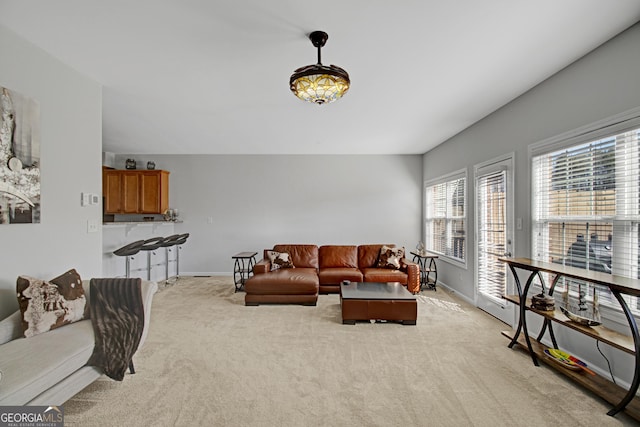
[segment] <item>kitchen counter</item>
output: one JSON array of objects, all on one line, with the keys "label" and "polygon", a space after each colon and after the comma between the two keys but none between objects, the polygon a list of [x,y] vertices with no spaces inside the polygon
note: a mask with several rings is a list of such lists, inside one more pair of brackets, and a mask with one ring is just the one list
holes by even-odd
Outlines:
[{"label": "kitchen counter", "polygon": [[160,224],[173,224],[182,223],[182,221],[165,221],[160,220],[156,221],[121,221],[103,222],[103,226],[110,226],[133,225],[145,225],[149,224],[153,225]]},{"label": "kitchen counter", "polygon": [[[125,258],[112,254],[116,249],[138,240],[144,240],[156,237],[166,237],[180,232],[176,230],[176,223],[181,225],[182,221],[169,221],[158,220],[154,221],[130,221],[104,222],[102,229],[103,243],[102,270],[103,277],[123,277],[125,273]],[[140,277],[146,280],[147,253],[140,253],[131,259],[131,277]],[[151,252],[152,265],[165,262],[167,255],[164,249]],[[162,281],[165,277],[164,267],[153,266],[151,280]],[[174,274],[170,270],[170,275]]]}]

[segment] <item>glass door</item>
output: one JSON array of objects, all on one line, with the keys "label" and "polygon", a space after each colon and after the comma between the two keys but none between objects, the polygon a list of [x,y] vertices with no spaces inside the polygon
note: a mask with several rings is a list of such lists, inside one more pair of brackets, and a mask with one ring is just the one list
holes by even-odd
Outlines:
[{"label": "glass door", "polygon": [[511,182],[513,163],[513,156],[492,162],[475,167],[475,179],[476,199],[475,208],[476,250],[475,275],[476,303],[478,307],[511,326],[514,321],[515,310],[513,305],[505,301],[502,296],[510,292],[508,282],[509,278],[506,265],[498,259],[505,256],[511,256],[512,248],[512,214],[513,186]]}]

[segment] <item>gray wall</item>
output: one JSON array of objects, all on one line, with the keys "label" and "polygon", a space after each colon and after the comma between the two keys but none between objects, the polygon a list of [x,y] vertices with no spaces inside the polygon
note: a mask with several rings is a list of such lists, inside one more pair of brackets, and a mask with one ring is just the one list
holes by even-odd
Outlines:
[{"label": "gray wall", "polygon": [[530,223],[530,171],[528,153],[528,145],[640,106],[640,23],[631,28],[510,103],[424,155],[424,179],[428,180],[466,167],[469,177],[467,201],[468,227],[468,266],[466,270],[445,262],[439,262],[439,279],[466,298],[472,301],[474,297],[474,217],[473,166],[511,152],[515,152],[515,207],[514,218],[523,218],[523,229],[515,231],[514,239],[515,249],[514,256],[527,257],[531,256]]},{"label": "gray wall", "polygon": [[180,270],[186,274],[229,274],[233,267],[231,256],[240,251],[257,251],[260,259],[263,250],[279,243],[343,244],[392,243],[414,249],[421,235],[422,185],[422,157],[418,155],[400,156],[374,155],[370,156],[290,155],[191,155],[120,156],[116,157],[116,168],[122,168],[127,157],[135,158],[140,166],[153,159],[157,168],[170,170],[170,206],[178,209],[184,224],[176,224],[176,232],[188,232],[192,235],[181,253]]},{"label": "gray wall", "polygon": [[[514,217],[523,219],[523,230],[514,230],[515,257],[531,257],[530,170],[528,150],[529,145],[598,121],[640,106],[640,23],[631,28],[510,103],[423,156],[424,178],[428,180],[465,167],[469,173],[468,210],[468,268],[464,269],[442,261],[438,263],[439,279],[466,299],[474,303],[474,205],[473,166],[507,153],[515,152],[515,208]],[[606,363],[596,349],[595,341],[565,328],[555,328],[559,345],[584,360],[603,375],[608,376]],[[633,362],[630,356],[603,345],[619,383],[628,386],[633,376]],[[529,330],[536,334],[540,325],[540,316],[531,315]],[[628,331],[628,325],[606,325]]]},{"label": "gray wall", "polygon": [[101,193],[101,87],[95,82],[78,73],[22,39],[4,27],[0,26],[0,85],[34,99],[39,103],[41,122],[41,224],[0,225],[0,319],[18,308],[15,288],[17,275],[29,275],[48,280],[71,268],[76,268],[83,278],[101,275],[101,232],[87,233],[87,221],[92,220],[101,225],[101,205],[80,207],[80,192]]}]

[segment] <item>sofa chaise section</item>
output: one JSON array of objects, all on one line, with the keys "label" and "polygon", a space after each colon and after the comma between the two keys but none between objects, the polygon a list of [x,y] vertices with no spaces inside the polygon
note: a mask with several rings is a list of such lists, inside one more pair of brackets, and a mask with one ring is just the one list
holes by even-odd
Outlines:
[{"label": "sofa chaise section", "polygon": [[319,291],[318,268],[318,246],[306,244],[281,244],[273,246],[273,251],[281,253],[288,253],[294,268],[282,268],[272,271],[268,254],[269,250],[265,250],[263,259],[254,266],[254,275],[245,282],[245,305],[252,306],[263,304],[291,304],[316,305]]}]

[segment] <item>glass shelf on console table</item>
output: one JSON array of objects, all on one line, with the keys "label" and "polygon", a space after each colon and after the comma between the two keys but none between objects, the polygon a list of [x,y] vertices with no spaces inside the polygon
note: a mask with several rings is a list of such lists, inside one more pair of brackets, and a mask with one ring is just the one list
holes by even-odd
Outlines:
[{"label": "glass shelf on console table", "polygon": [[[621,294],[640,297],[640,281],[613,275],[550,263],[521,258],[498,258],[508,265],[513,275],[518,295],[509,295],[502,297],[520,307],[520,316],[517,331],[503,331],[502,334],[511,340],[509,348],[517,344],[529,352],[534,364],[538,366],[539,359],[602,398],[614,406],[607,414],[613,416],[622,410],[640,422],[640,398],[635,396],[640,382],[640,338],[635,320]],[[527,294],[533,281],[537,277],[543,282],[542,273],[550,273],[554,276],[551,286],[547,288],[551,296],[556,284],[561,277],[578,280],[609,288],[620,304],[628,321],[633,336],[629,337],[601,326],[583,326],[571,321],[558,310],[550,311],[542,311],[533,308]],[[635,360],[634,378],[628,391],[600,376],[586,375],[580,371],[572,371],[560,366],[544,356],[544,347],[540,341],[548,329],[554,347],[558,348],[552,327],[552,323],[558,323],[634,356]],[[544,321],[541,331],[535,341],[531,341],[528,332],[526,317],[527,310],[543,317]],[[531,272],[523,289],[515,269],[525,270]]]}]

